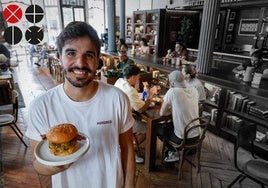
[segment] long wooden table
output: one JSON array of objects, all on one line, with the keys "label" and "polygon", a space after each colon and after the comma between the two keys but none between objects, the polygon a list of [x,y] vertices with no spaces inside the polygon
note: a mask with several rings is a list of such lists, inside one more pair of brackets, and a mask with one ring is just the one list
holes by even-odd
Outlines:
[{"label": "long wooden table", "polygon": [[172,118],[172,116],[171,114],[167,116],[160,116],[159,112],[160,110],[160,105],[155,105],[154,107],[150,108],[146,111],[142,113],[141,114],[142,119],[146,120],[147,124],[146,136],[146,140],[145,159],[145,167],[147,171],[148,172],[149,172],[155,169],[156,151],[157,132],[157,128],[160,122],[165,121]]}]

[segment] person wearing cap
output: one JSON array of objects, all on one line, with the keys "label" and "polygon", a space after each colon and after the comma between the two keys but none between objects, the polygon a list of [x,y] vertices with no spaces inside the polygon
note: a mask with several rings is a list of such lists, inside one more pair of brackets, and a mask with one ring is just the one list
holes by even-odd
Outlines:
[{"label": "person wearing cap", "polygon": [[[164,126],[159,126],[157,134],[161,141],[165,138],[174,142],[175,143],[180,144],[183,139],[184,135],[184,131],[185,127],[191,120],[199,117],[199,111],[198,102],[199,98],[198,92],[195,87],[186,87],[185,80],[183,75],[181,71],[175,70],[169,74],[169,78],[170,88],[164,96],[160,111],[160,117],[168,114],[171,109],[172,116],[172,122],[168,123]],[[164,158],[165,162],[174,162],[179,160],[178,153],[170,146],[168,148],[167,157]],[[189,141],[193,141],[199,138],[200,130],[198,129],[194,129],[190,134]]]}]

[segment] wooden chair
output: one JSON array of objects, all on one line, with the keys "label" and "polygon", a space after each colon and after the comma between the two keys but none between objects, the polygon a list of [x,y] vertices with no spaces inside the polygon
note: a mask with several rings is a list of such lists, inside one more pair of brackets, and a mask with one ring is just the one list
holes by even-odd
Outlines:
[{"label": "wooden chair", "polygon": [[[240,184],[245,178],[248,178],[254,181],[259,184],[263,187],[268,186],[268,161],[256,157],[254,151],[254,143],[256,136],[256,125],[254,124],[247,124],[238,129],[236,139],[234,146],[234,163],[235,167],[240,173],[228,186],[227,188],[229,188],[233,186],[238,180]],[[246,148],[250,150],[248,151],[242,148]]]},{"label": "wooden chair", "polygon": [[24,145],[27,149],[28,145],[24,142],[23,138],[23,134],[19,128],[16,124],[18,116],[18,92],[9,88],[9,83],[4,84],[6,83],[1,82],[0,87],[1,92],[0,93],[0,111],[1,109],[2,113],[0,113],[0,127],[8,126],[11,127],[14,132]]},{"label": "wooden chair", "polygon": [[[165,147],[169,144],[170,145],[178,152],[179,156],[179,160],[178,175],[179,179],[181,179],[182,173],[181,174],[182,168],[185,159],[189,163],[196,168],[197,166],[197,171],[199,174],[200,170],[200,160],[202,144],[209,124],[210,122],[210,116],[205,116],[207,117],[202,117],[196,118],[192,120],[185,126],[184,135],[183,141],[179,144],[173,142],[173,141],[165,139],[164,137],[163,142],[163,151],[162,153],[164,154]],[[187,139],[189,132],[196,128],[200,129],[201,132],[199,137],[197,140],[189,142]],[[187,155],[194,151],[197,158],[197,162],[195,165],[189,158],[188,160]]]}]

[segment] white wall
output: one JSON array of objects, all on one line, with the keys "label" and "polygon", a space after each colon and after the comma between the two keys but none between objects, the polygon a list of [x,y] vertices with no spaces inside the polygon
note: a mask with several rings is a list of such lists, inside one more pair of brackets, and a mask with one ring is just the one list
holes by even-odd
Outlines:
[{"label": "white wall", "polygon": [[[126,15],[127,17],[131,17],[133,15],[133,11],[140,10],[160,9],[163,8],[170,8],[181,7],[185,5],[184,0],[172,0],[172,4],[170,4],[170,0],[125,0],[126,2]],[[116,8],[116,15],[119,15],[119,6],[120,0],[116,0],[117,7]]]}]

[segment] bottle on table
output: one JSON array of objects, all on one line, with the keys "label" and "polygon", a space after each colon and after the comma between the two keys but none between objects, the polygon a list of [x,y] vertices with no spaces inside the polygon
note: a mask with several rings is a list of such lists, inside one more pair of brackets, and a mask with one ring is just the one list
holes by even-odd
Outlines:
[{"label": "bottle on table", "polygon": [[142,96],[142,100],[146,101],[148,96],[148,90],[146,86],[145,85],[143,91]]}]

